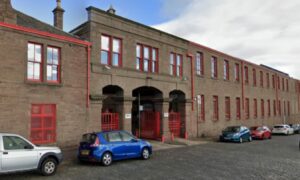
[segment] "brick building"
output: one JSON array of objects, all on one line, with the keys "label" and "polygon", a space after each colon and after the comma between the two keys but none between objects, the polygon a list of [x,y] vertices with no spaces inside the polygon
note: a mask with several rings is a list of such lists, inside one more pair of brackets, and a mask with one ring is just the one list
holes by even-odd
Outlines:
[{"label": "brick building", "polygon": [[[11,8],[10,0],[5,0],[0,3],[0,55],[2,63],[1,67],[0,131],[7,131],[19,133],[29,137],[39,143],[56,143],[61,144],[66,142],[70,145],[77,143],[81,134],[85,132],[113,129],[124,129],[144,138],[157,139],[170,138],[172,134],[179,137],[212,136],[218,135],[225,126],[242,124],[248,126],[265,124],[270,126],[279,123],[291,123],[296,122],[299,111],[299,96],[300,88],[299,81],[292,78],[287,74],[263,65],[257,65],[184,39],[116,15],[113,7],[106,11],[91,7],[87,8],[88,20],[68,33],[61,30],[63,26],[63,11],[59,0],[54,12],[55,27],[48,25]],[[52,134],[48,136],[47,122],[51,122]],[[37,63],[39,68],[39,74],[34,69]],[[47,114],[47,108],[53,109]],[[40,137],[41,142],[37,141]],[[39,124],[41,129],[37,128]]]}]

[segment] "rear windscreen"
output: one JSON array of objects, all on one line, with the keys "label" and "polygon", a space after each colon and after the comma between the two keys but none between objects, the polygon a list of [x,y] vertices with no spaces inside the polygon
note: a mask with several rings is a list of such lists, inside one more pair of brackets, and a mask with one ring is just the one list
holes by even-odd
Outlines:
[{"label": "rear windscreen", "polygon": [[96,138],[97,140],[97,135],[95,134],[84,134],[82,137],[81,143],[87,143],[91,144],[95,143]]}]

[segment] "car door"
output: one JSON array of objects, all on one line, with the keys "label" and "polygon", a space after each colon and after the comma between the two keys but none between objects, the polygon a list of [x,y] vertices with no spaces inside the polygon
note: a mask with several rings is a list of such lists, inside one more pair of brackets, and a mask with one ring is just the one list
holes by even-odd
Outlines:
[{"label": "car door", "polygon": [[140,148],[140,144],[138,140],[134,137],[128,133],[126,132],[120,132],[121,136],[122,136],[122,140],[126,146],[125,147],[125,151],[126,155],[128,158],[132,158],[139,157],[140,155],[141,150]]},{"label": "car door", "polygon": [[126,146],[123,142],[121,136],[119,132],[109,132],[108,135],[109,145],[112,152],[113,153],[113,157],[115,160],[122,159],[126,158],[126,154],[125,151]]},{"label": "car door", "polygon": [[34,147],[22,138],[18,136],[7,136],[3,135],[2,138],[3,151],[1,157],[2,155],[1,161],[2,159],[2,171],[5,172],[13,171],[24,170],[36,169],[38,165],[38,154],[36,150],[34,150]]}]

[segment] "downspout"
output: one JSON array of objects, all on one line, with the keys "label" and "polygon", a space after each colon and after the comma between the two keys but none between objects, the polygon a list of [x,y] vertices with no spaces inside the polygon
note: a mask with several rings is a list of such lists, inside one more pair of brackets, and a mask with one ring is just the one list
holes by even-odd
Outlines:
[{"label": "downspout", "polygon": [[89,44],[87,47],[87,88],[86,107],[89,108],[90,102],[90,82],[91,66],[91,62],[90,64],[91,60],[90,61],[91,55],[90,56],[91,51],[91,47]]},{"label": "downspout", "polygon": [[188,55],[191,59],[191,92],[192,106],[192,111],[194,111],[194,96],[195,98],[194,91],[194,56],[192,54],[188,54]]},{"label": "downspout", "polygon": [[242,62],[241,67],[242,65],[241,69],[241,73],[242,75],[241,79],[242,83],[241,82],[242,90],[242,112],[243,112],[241,116],[241,120],[245,120],[245,107],[244,92],[244,61],[240,61]]}]

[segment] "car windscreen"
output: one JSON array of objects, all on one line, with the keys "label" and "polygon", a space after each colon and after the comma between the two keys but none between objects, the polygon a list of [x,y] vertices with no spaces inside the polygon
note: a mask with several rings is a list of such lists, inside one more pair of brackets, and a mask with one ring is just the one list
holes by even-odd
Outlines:
[{"label": "car windscreen", "polygon": [[250,130],[254,130],[252,131],[257,130],[258,127],[251,127]]},{"label": "car windscreen", "polygon": [[263,127],[259,127],[255,130],[259,131],[263,131],[265,129]]},{"label": "car windscreen", "polygon": [[274,128],[283,128],[285,126],[274,126]]},{"label": "car windscreen", "polygon": [[97,140],[97,135],[95,134],[84,134],[82,137],[81,143],[86,143],[91,144],[95,143],[96,138]]},{"label": "car windscreen", "polygon": [[228,132],[239,132],[240,131],[240,127],[228,127],[223,131]]}]

